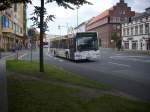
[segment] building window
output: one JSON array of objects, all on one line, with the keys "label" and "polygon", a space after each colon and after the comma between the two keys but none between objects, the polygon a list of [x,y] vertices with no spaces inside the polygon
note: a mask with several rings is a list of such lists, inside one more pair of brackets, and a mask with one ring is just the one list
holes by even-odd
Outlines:
[{"label": "building window", "polygon": [[136,41],[132,41],[132,49],[137,49],[137,42]]},{"label": "building window", "polygon": [[126,36],[126,28],[124,28],[123,31],[124,36]]},{"label": "building window", "polygon": [[22,28],[20,28],[20,33],[22,33]]},{"label": "building window", "polygon": [[144,24],[140,25],[140,34],[143,34],[143,25]]},{"label": "building window", "polygon": [[8,28],[12,28],[12,23],[10,19],[8,19]]},{"label": "building window", "polygon": [[145,26],[145,33],[148,34],[149,32],[149,23],[146,23]]},{"label": "building window", "polygon": [[129,36],[129,28],[127,28],[127,36]]},{"label": "building window", "polygon": [[129,42],[127,40],[124,44],[124,48],[127,49],[129,49]]},{"label": "building window", "polygon": [[120,13],[120,15],[125,15],[126,12],[123,10],[121,10]]},{"label": "building window", "polygon": [[135,26],[135,35],[138,35],[138,26]]},{"label": "building window", "polygon": [[14,22],[13,25],[13,30],[16,31],[16,26]]},{"label": "building window", "polygon": [[7,24],[6,26],[7,23],[7,19],[6,16],[2,16],[2,28],[6,28]]},{"label": "building window", "polygon": [[133,35],[133,27],[131,27],[131,35]]},{"label": "building window", "polygon": [[117,22],[120,22],[120,17],[117,17]]},{"label": "building window", "polygon": [[14,22],[14,30],[16,34],[16,24]]},{"label": "building window", "polygon": [[9,20],[6,16],[6,28],[9,28]]}]

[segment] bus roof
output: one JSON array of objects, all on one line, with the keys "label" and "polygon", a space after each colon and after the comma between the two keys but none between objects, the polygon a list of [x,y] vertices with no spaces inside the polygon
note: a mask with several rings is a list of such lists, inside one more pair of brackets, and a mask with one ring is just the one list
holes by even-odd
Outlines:
[{"label": "bus roof", "polygon": [[93,35],[91,36],[96,35],[97,35],[97,32],[78,32],[74,34],[63,35],[65,36],[59,36],[55,38],[50,39],[50,41],[56,41],[61,39],[61,40],[70,38],[74,38],[76,35],[81,36],[85,36],[83,35],[88,36],[86,35],[90,36]]}]

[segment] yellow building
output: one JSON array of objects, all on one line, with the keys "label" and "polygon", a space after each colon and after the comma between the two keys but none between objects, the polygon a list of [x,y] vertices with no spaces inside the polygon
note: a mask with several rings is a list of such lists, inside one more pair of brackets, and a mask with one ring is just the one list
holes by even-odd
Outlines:
[{"label": "yellow building", "polygon": [[22,48],[24,45],[25,38],[24,35],[26,30],[25,30],[26,28],[24,27],[26,23],[24,17],[25,19],[25,12],[24,14],[25,9],[24,4],[15,4],[12,6],[13,7],[4,11],[0,12],[0,20],[1,18],[0,23],[0,48],[7,50],[11,50],[13,47],[14,46],[16,47],[17,44],[18,48]]}]

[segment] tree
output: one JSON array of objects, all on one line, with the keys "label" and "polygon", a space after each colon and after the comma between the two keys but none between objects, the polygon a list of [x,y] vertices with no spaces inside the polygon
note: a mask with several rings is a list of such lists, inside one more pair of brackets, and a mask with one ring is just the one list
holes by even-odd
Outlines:
[{"label": "tree", "polygon": [[[42,0],[41,1],[41,6],[39,7],[40,6],[35,6],[34,15],[31,19],[34,21],[34,25],[36,25],[39,29],[40,27],[40,72],[44,72],[43,54],[43,35],[45,31],[47,31],[48,26],[47,25],[48,21],[53,19],[55,17],[52,15],[47,16],[47,17],[45,20],[44,18],[47,13],[46,9],[44,8],[44,4],[47,4],[53,2],[55,2],[59,5],[57,6],[61,6],[67,9],[67,8],[74,9],[73,6],[78,7],[84,4],[92,4],[86,0],[44,0],[46,1]],[[4,1],[0,1],[0,10],[4,10],[8,8],[11,8],[12,4],[17,3],[31,3],[32,0],[2,0]]]},{"label": "tree", "polygon": [[117,42],[119,39],[119,35],[118,37],[117,32],[112,32],[111,35],[111,40],[113,40],[115,44],[115,47],[117,47]]},{"label": "tree", "polygon": [[40,6],[35,6],[35,9],[33,14],[34,16],[30,19],[34,21],[34,25],[38,27],[39,29],[40,27],[40,72],[44,72],[43,52],[43,35],[47,29],[48,28],[47,24],[50,20],[52,21],[54,17],[53,15],[50,15],[45,18],[45,16],[47,13],[46,9],[44,8],[44,4],[51,3],[51,2],[55,2],[59,5],[57,6],[64,6],[62,7],[67,8],[74,9],[72,5],[78,6],[79,7],[80,5],[87,4],[91,4],[91,3],[85,0],[46,0],[46,2],[43,1],[45,0],[41,0],[41,6],[39,7]]},{"label": "tree", "polygon": [[14,3],[31,3],[31,0],[0,0],[0,11],[5,10],[9,8],[11,8]]}]

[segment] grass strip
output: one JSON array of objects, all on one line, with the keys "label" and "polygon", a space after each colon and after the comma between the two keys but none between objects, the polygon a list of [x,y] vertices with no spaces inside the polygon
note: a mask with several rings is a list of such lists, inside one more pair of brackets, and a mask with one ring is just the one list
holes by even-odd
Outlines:
[{"label": "grass strip", "polygon": [[6,67],[8,71],[10,71],[14,72],[28,75],[36,77],[47,80],[56,81],[60,81],[69,83],[83,86],[95,88],[102,89],[110,89],[110,86],[99,83],[93,80],[91,80],[87,78],[80,76],[80,75],[69,72],[63,69],[53,65],[47,64],[43,65],[45,66],[45,72],[43,73],[39,72],[39,64],[37,62],[33,62],[21,60],[8,60],[6,63]]},{"label": "grass strip", "polygon": [[21,77],[21,74],[11,74],[13,75],[8,75],[7,79],[8,91],[8,98],[9,112],[149,112],[150,110],[150,103],[148,103],[137,101],[133,101],[126,98],[116,96],[108,95],[105,94],[95,98],[90,97],[89,99],[84,99],[76,94],[77,93],[81,91],[77,89],[64,87],[60,85],[53,85],[48,83]]}]

